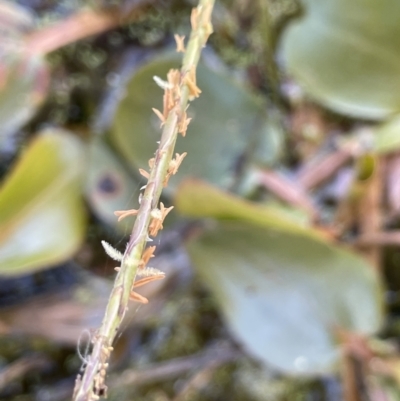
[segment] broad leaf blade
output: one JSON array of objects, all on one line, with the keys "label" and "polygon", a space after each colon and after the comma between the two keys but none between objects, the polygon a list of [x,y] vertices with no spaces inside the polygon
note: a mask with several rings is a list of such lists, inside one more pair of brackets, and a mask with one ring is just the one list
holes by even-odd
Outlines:
[{"label": "broad leaf blade", "polygon": [[[195,100],[188,110],[188,116],[193,118],[186,137],[177,141],[176,152],[180,153],[187,152],[188,154],[179,170],[178,174],[171,179],[169,187],[173,189],[186,176],[201,178],[222,187],[226,187],[232,184],[238,165],[246,149],[255,147],[260,135],[265,128],[265,116],[260,102],[248,92],[234,83],[227,76],[215,72],[201,63],[197,70],[197,82],[202,91],[200,98]],[[113,124],[112,138],[118,149],[134,169],[141,168],[148,169],[148,160],[153,156],[155,147],[161,136],[160,121],[152,111],[154,107],[162,110],[162,91],[153,80],[154,75],[165,79],[168,70],[179,66],[176,56],[164,56],[145,65],[136,72],[127,87],[127,95],[120,104]]]},{"label": "broad leaf blade", "polygon": [[0,4],[0,29],[1,33],[0,52],[1,56],[0,65],[0,149],[7,144],[7,140],[30,119],[47,94],[49,79],[49,72],[45,61],[42,56],[31,54],[25,43],[23,35],[34,27],[34,18],[26,8],[3,0]]},{"label": "broad leaf blade", "polygon": [[67,132],[59,130],[52,130],[38,136],[30,145],[0,190],[0,275],[20,275],[34,270],[46,268],[71,256],[76,250],[82,239],[84,231],[84,210],[80,195],[81,177],[84,169],[82,144],[77,139]]},{"label": "broad leaf blade", "polygon": [[199,273],[211,288],[233,332],[249,351],[264,362],[289,373],[298,374],[326,373],[334,369],[339,357],[339,350],[334,337],[337,328],[368,334],[378,330],[382,316],[382,295],[379,283],[372,266],[356,255],[330,243],[319,232],[290,221],[286,215],[277,213],[275,209],[243,200],[198,181],[186,181],[179,188],[175,201],[178,212],[191,217],[212,217],[219,220],[215,228],[189,244],[189,252]]},{"label": "broad leaf blade", "polygon": [[305,7],[304,17],[290,25],[284,35],[282,43],[283,56],[288,70],[311,95],[324,104],[339,112],[363,118],[380,119],[400,109],[400,26],[397,19],[400,14],[400,3],[395,0],[384,0],[380,1],[370,0],[303,0]]},{"label": "broad leaf blade", "polygon": [[379,329],[382,317],[381,308],[382,296],[378,282],[373,270],[364,260],[350,253],[301,235],[273,229],[263,228],[240,222],[223,222],[197,240],[189,244],[189,252],[199,273],[211,288],[233,333],[243,344],[248,351],[263,362],[291,374],[323,374],[333,371],[339,359],[339,349],[335,340],[335,329],[339,328],[369,335]]},{"label": "broad leaf blade", "polygon": [[49,79],[47,66],[42,58],[37,56],[30,56],[13,61],[8,65],[0,66],[5,69],[0,75],[3,75],[4,85],[0,85],[0,147],[3,145],[10,135],[14,134],[17,130],[27,123],[44,99],[47,93]]},{"label": "broad leaf blade", "polygon": [[313,236],[320,239],[320,233],[308,227],[301,225],[289,218],[288,214],[280,211],[275,207],[270,207],[267,205],[262,205],[242,199],[221,190],[200,180],[195,180],[187,179],[179,186],[176,194],[174,203],[177,210],[184,215],[196,218],[203,217],[211,217],[219,219],[223,219],[240,220],[265,227],[272,227],[302,234],[308,236]]}]

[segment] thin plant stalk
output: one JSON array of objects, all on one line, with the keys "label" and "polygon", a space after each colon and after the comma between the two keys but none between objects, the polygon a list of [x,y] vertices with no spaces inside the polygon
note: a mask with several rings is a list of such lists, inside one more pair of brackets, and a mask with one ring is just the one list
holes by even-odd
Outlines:
[{"label": "thin plant stalk", "polygon": [[91,36],[105,32],[118,26],[132,22],[145,12],[149,5],[150,1],[140,3],[126,13],[122,10],[116,8],[104,10],[82,10],[62,21],[58,21],[51,26],[47,26],[31,33],[25,37],[25,45],[27,53],[38,55],[44,55],[52,52],[60,48]]},{"label": "thin plant stalk", "polygon": [[[154,249],[153,247],[145,248],[150,236],[155,236],[162,227],[162,221],[169,209],[165,209],[161,203],[158,209],[159,199],[163,188],[168,182],[169,177],[176,173],[177,169],[185,154],[176,156],[173,160],[174,149],[178,134],[185,135],[187,126],[190,121],[186,113],[189,101],[199,96],[200,90],[196,84],[196,69],[202,49],[212,31],[211,15],[215,0],[200,0],[198,7],[192,10],[191,21],[192,29],[184,56],[181,70],[170,70],[167,83],[158,78],[159,86],[164,86],[164,109],[162,114],[159,110],[154,110],[162,121],[163,130],[160,142],[154,158],[149,161],[150,173],[140,172],[149,178],[144,192],[140,197],[140,206],[138,210],[127,211],[126,214],[137,214],[136,220],[125,253],[121,255],[109,245],[105,244],[106,251],[113,258],[120,261],[118,271],[101,326],[94,336],[92,352],[88,357],[84,373],[77,377],[73,397],[73,401],[90,401],[98,399],[106,394],[107,387],[104,383],[110,354],[112,350],[112,345],[128,307],[132,286],[135,281],[136,275],[143,270]],[[183,38],[176,36],[178,50],[183,51]],[[152,252],[146,252],[150,248]]]}]

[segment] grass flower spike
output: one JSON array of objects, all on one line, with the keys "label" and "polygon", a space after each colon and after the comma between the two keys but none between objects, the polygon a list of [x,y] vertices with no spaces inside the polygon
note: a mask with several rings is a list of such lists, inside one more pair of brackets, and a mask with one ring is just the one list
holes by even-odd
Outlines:
[{"label": "grass flower spike", "polygon": [[[159,200],[164,186],[168,184],[169,178],[176,173],[187,153],[177,154],[173,158],[178,132],[185,136],[190,120],[187,116],[188,103],[199,96],[201,92],[196,83],[196,69],[202,49],[205,45],[209,36],[212,32],[211,15],[215,0],[200,0],[198,6],[194,8],[190,17],[192,29],[186,48],[184,46],[183,37],[176,35],[177,50],[184,53],[182,68],[179,70],[173,69],[168,72],[166,81],[156,76],[155,82],[163,91],[163,111],[152,109],[161,121],[162,131],[160,142],[153,158],[149,160],[150,171],[139,170],[147,182],[139,198],[139,208],[125,211],[116,211],[115,213],[119,220],[131,215],[137,216],[130,238],[123,255],[105,242],[102,242],[107,254],[120,263],[101,326],[94,337],[92,352],[88,357],[84,373],[77,376],[73,397],[73,401],[95,401],[106,394],[105,378],[113,342],[117,334],[129,305],[129,299],[147,304],[147,299],[133,291],[133,289],[164,277],[164,273],[147,265],[155,250],[154,246],[146,247],[147,242],[163,228],[163,221],[173,207],[166,208]],[[142,278],[136,280],[137,276]]]}]

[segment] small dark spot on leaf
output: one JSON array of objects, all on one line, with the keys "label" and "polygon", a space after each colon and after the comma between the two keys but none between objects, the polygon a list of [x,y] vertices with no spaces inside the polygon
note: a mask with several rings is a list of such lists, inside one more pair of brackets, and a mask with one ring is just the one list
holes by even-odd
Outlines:
[{"label": "small dark spot on leaf", "polygon": [[100,178],[97,187],[99,191],[105,194],[110,195],[116,194],[121,190],[121,186],[118,180],[113,176],[109,174],[107,174]]}]

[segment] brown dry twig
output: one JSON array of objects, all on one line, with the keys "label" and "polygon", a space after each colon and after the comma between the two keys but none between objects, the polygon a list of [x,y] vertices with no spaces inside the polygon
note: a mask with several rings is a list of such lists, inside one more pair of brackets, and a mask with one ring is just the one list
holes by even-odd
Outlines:
[{"label": "brown dry twig", "polygon": [[306,164],[304,168],[299,173],[296,180],[300,186],[307,190],[309,190],[321,184],[329,179],[343,166],[351,160],[355,156],[347,149],[340,149],[326,156],[316,163]]},{"label": "brown dry twig", "polygon": [[62,47],[88,37],[105,32],[120,25],[128,23],[138,18],[146,9],[149,5],[151,1],[139,1],[136,6],[127,12],[122,9],[117,8],[96,10],[86,10],[80,11],[66,19],[55,23],[55,24],[41,29],[27,35],[25,39],[26,51],[32,54],[41,55],[47,54]]},{"label": "brown dry twig", "polygon": [[313,204],[310,198],[301,186],[295,185],[297,184],[271,170],[261,169],[258,172],[258,183],[270,191],[276,196],[292,205],[300,208],[307,212],[312,220],[317,220],[319,215],[317,208]]},{"label": "brown dry twig", "polygon": [[10,364],[0,371],[0,390],[5,389],[7,385],[14,381],[23,377],[29,372],[36,370],[40,370],[45,368],[49,366],[50,362],[48,359],[41,355],[32,355],[30,356],[24,357]]},{"label": "brown dry twig", "polygon": [[[358,204],[358,212],[357,214],[360,236],[373,236],[381,230],[382,226],[382,203],[384,176],[383,160],[377,156],[374,159],[374,170],[372,174],[363,186],[363,194],[360,198]],[[376,269],[380,270],[382,254],[381,248],[377,243],[372,243],[367,247],[361,247],[361,250],[364,255]]]},{"label": "brown dry twig", "polygon": [[157,382],[169,380],[173,379],[189,372],[194,372],[203,369],[211,364],[215,364],[219,365],[237,360],[241,355],[241,353],[228,344],[223,345],[219,344],[218,346],[211,346],[203,352],[193,355],[174,359],[152,365],[141,371],[136,371],[128,370],[118,377],[111,381],[112,386],[117,388],[141,385],[146,385]]}]

